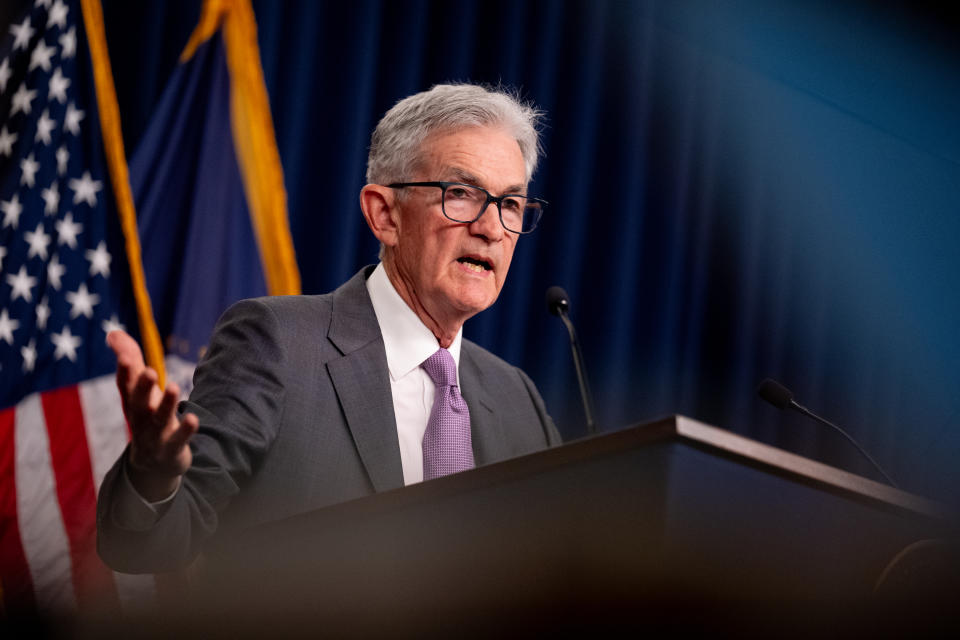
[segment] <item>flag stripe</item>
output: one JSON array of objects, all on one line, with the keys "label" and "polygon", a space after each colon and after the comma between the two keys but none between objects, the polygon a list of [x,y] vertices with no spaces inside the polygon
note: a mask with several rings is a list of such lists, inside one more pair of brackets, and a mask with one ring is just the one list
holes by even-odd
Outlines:
[{"label": "flag stripe", "polygon": [[73,579],[79,603],[96,602],[100,605],[118,604],[112,575],[96,554],[95,492],[91,464],[78,388],[71,386],[41,394],[42,402],[47,428],[59,502],[68,539],[73,567]]},{"label": "flag stripe", "polygon": [[58,503],[47,432],[39,393],[33,393],[17,405],[15,412],[15,445],[17,505],[22,543],[35,589],[35,596],[38,610],[46,612],[64,612],[76,609],[76,598],[74,593],[68,540]]},{"label": "flag stripe", "polygon": [[0,410],[0,583],[5,610],[27,612],[35,610],[32,581],[21,541],[18,520],[16,498],[14,418],[14,409]]},{"label": "flag stripe", "polygon": [[123,451],[129,439],[129,434],[122,410],[121,401],[113,374],[85,381],[79,385],[80,399],[93,473],[94,489],[98,493],[104,477]]},{"label": "flag stripe", "polygon": [[[93,473],[94,490],[98,493],[104,477],[123,452],[129,439],[129,431],[122,410],[121,401],[113,374],[85,381],[79,385],[80,399]],[[118,597],[124,611],[136,611],[155,602],[156,594],[155,581],[153,575],[136,575],[114,572],[113,576]]]}]

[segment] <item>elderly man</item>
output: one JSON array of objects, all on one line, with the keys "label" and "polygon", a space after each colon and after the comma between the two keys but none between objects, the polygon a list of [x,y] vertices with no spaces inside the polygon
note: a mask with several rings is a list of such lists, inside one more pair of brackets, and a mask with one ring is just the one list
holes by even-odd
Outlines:
[{"label": "elderly man", "polygon": [[505,280],[519,235],[534,230],[546,203],[526,194],[537,160],[537,112],[506,93],[470,85],[446,85],[403,99],[383,117],[373,134],[360,204],[368,226],[381,243],[381,264],[366,268],[329,295],[251,299],[232,306],[218,322],[208,353],[196,372],[194,391],[176,412],[179,390],[172,384],[162,391],[133,339],[117,331],[107,338],[118,357],[118,381],[133,439],[103,483],[98,504],[99,553],[119,571],[169,570],[188,563],[214,535],[535,451],[561,441],[531,380],[524,373],[462,337],[463,322],[494,303]]}]

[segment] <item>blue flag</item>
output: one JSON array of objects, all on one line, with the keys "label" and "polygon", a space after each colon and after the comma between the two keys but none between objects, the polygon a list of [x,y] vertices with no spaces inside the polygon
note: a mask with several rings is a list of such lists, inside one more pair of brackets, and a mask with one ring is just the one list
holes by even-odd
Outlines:
[{"label": "blue flag", "polygon": [[130,161],[130,179],[136,203],[147,285],[167,352],[167,373],[188,393],[193,367],[202,356],[217,318],[233,301],[256,296],[299,293],[300,285],[289,234],[282,175],[256,46],[255,24],[249,3],[205,3],[201,20],[167,86],[140,145]]}]

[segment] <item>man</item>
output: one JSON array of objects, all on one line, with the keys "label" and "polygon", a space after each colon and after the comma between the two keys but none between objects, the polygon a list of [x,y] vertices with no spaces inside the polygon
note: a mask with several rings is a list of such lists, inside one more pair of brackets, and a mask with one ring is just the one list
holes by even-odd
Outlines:
[{"label": "man", "polygon": [[98,543],[101,556],[118,571],[166,571],[187,564],[214,535],[545,448],[561,441],[532,382],[523,372],[461,337],[463,322],[494,303],[505,280],[519,235],[534,230],[545,203],[525,194],[537,161],[537,112],[503,92],[470,85],[442,85],[400,101],[382,119],[373,134],[360,204],[368,226],[381,243],[381,264],[366,268],[331,294],[257,299],[234,304],[219,321],[189,400],[176,411],[179,390],[173,383],[162,391],[133,339],[118,331],[107,337],[118,358],[117,378],[132,435],[132,442],[103,482],[98,503]]}]

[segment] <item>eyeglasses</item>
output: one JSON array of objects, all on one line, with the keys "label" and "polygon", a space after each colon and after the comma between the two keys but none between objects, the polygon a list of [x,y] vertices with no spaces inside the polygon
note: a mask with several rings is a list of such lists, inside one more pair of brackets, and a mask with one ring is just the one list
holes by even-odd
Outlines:
[{"label": "eyeglasses", "polygon": [[515,194],[507,194],[497,197],[482,188],[464,183],[434,181],[422,182],[393,183],[386,186],[393,188],[418,187],[435,187],[441,189],[442,212],[449,220],[460,223],[472,223],[481,217],[490,203],[496,203],[501,224],[508,231],[520,234],[530,233],[535,229],[548,203],[541,199]]}]

